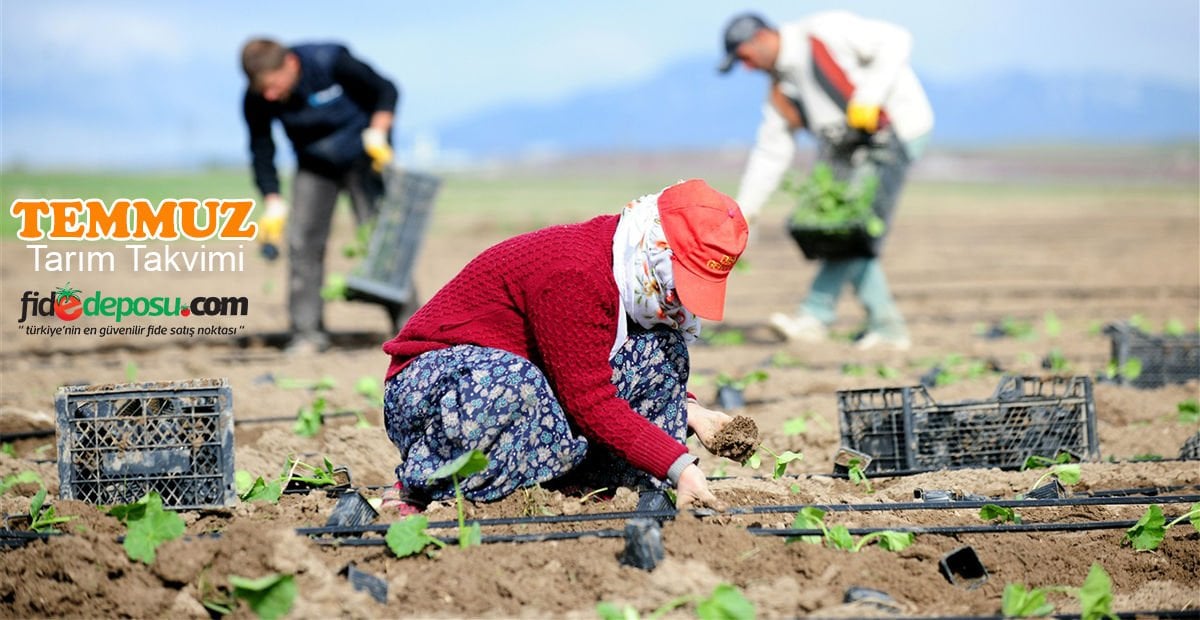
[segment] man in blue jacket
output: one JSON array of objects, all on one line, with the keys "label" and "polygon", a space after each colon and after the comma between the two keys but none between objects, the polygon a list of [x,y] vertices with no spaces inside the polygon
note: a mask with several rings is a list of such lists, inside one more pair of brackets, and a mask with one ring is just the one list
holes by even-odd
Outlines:
[{"label": "man in blue jacket", "polygon": [[[337,198],[341,191],[348,192],[359,225],[373,220],[383,187],[380,172],[391,160],[390,132],[399,95],[396,86],[338,44],[306,44],[287,47],[268,39],[252,39],[242,48],[242,67],[249,81],[243,102],[255,183],[263,195],[266,212],[259,220],[263,255],[274,260],[286,226],[289,263],[288,305],[291,340],[287,348],[294,352],[318,352],[328,348],[329,340],[323,325],[323,301],[320,294],[324,273],[324,258]],[[273,120],[279,120],[293,146],[297,162],[290,212],[280,193],[272,131]]]}]

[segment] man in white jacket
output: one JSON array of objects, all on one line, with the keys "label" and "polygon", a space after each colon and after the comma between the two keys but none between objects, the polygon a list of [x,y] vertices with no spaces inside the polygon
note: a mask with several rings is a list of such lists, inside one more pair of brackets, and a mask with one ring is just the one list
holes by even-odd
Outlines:
[{"label": "man in white jacket", "polygon": [[[840,181],[860,177],[864,171],[879,178],[872,208],[888,227],[910,163],[920,155],[933,125],[933,113],[923,89],[908,63],[912,36],[898,26],[840,11],[829,11],[774,28],[757,14],[735,15],[725,30],[725,57],[718,70],[728,73],[739,61],[749,69],[764,71],[772,80],[756,141],[741,180],[737,202],[752,222],[792,164],[796,148],[794,133],[805,128],[818,142],[817,161],[828,164]],[[858,348],[887,347],[904,351],[910,344],[907,327],[893,299],[878,257],[887,228],[860,255],[824,257],[807,297],[794,315],[775,313],[770,318],[771,327],[787,339],[812,342],[824,340],[835,317],[836,300],[847,282],[852,285],[867,314],[867,329],[858,341]]]}]

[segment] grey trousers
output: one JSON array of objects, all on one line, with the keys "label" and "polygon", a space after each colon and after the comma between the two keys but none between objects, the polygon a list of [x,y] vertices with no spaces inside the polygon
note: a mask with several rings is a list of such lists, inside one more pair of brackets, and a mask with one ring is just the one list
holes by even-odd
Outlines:
[{"label": "grey trousers", "polygon": [[287,228],[287,237],[289,264],[288,291],[288,305],[290,329],[294,336],[312,334],[324,331],[323,300],[320,293],[324,280],[324,261],[334,213],[339,193],[344,190],[348,193],[356,223],[360,225],[374,220],[378,210],[378,201],[383,191],[382,178],[365,163],[348,171],[338,178],[334,178],[303,169],[297,170],[293,187],[293,206]]}]

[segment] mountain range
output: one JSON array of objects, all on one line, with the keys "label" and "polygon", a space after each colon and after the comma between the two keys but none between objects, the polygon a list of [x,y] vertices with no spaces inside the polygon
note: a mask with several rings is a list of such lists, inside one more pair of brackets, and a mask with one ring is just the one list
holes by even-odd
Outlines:
[{"label": "mountain range", "polygon": [[[442,149],[488,158],[534,153],[565,154],[594,151],[664,150],[747,145],[753,142],[768,81],[763,75],[739,69],[726,77],[716,73],[710,58],[678,62],[646,80],[614,88],[581,93],[561,101],[544,104],[512,104],[494,108],[440,128],[438,138]],[[1194,87],[1104,74],[1040,75],[1013,71],[955,82],[923,81],[935,113],[934,144],[973,147],[1037,143],[1083,143],[1116,144],[1196,141],[1200,136],[1200,91]]]}]

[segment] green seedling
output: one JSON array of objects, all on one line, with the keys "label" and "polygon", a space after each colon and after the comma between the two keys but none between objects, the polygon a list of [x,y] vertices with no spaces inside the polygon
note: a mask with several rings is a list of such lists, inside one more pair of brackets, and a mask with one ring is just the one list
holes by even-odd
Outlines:
[{"label": "green seedling", "polygon": [[1070,373],[1071,365],[1059,348],[1053,348],[1047,355],[1043,362],[1043,366],[1054,373],[1063,374]]},{"label": "green seedling", "polygon": [[844,363],[841,368],[842,375],[853,377],[864,377],[866,374],[866,368],[864,365],[856,363]]},{"label": "green seedling", "polygon": [[755,606],[734,586],[727,583],[718,584],[709,596],[697,602],[696,613],[701,620],[753,620],[755,616]]},{"label": "green seedling", "polygon": [[857,486],[864,486],[868,494],[872,494],[874,491],[863,469],[862,462],[859,458],[853,458],[847,463],[849,480]]},{"label": "green seedling", "polygon": [[1081,620],[1098,620],[1104,618],[1116,618],[1111,609],[1113,595],[1111,589],[1111,578],[1099,563],[1093,563],[1083,584],[1077,591],[1081,609]]},{"label": "green seedling", "polygon": [[[696,616],[702,620],[753,620],[755,613],[754,605],[744,597],[736,587],[730,584],[722,583],[717,586],[709,596],[685,595],[668,601],[646,616],[644,620],[655,620],[675,609],[692,603],[696,603]],[[606,601],[598,604],[596,608],[597,615],[603,620],[643,620],[636,608],[627,604],[620,606]]]},{"label": "green seedling", "polygon": [[799,416],[788,419],[783,426],[783,433],[788,436],[802,435],[806,433],[809,421],[815,422],[825,430],[832,430],[829,424],[814,412],[810,411],[806,411]]},{"label": "green seedling", "polygon": [[351,259],[366,256],[369,248],[370,242],[374,227],[372,223],[365,223],[356,227],[353,241],[342,246],[342,251],[343,257]]},{"label": "green seedling", "polygon": [[1140,358],[1132,357],[1119,365],[1115,360],[1111,360],[1106,367],[1106,377],[1111,380],[1119,376],[1129,381],[1136,380],[1141,374],[1144,367]]},{"label": "green seedling", "polygon": [[872,237],[881,237],[886,229],[886,223],[874,212],[872,205],[877,191],[879,180],[875,175],[868,176],[856,184],[837,180],[831,167],[825,163],[818,163],[803,182],[797,183],[789,179],[782,188],[796,197],[797,206],[791,217],[791,227],[796,228],[817,228],[832,232],[851,233],[854,226],[860,226]]},{"label": "green seedling", "polygon": [[801,359],[784,351],[780,351],[773,354],[769,361],[770,366],[777,368],[789,368],[798,367],[802,365]]},{"label": "green seedling", "polygon": [[[803,454],[787,450],[777,454],[765,445],[760,445],[760,448],[772,455],[775,459],[775,463],[773,469],[773,479],[778,479],[783,476],[789,463],[803,458]],[[757,451],[751,458],[758,455]],[[752,468],[757,469],[757,464]]]},{"label": "green seedling", "polygon": [[323,457],[321,466],[314,466],[289,456],[286,461],[283,475],[281,479],[286,489],[287,484],[294,481],[313,487],[337,486],[337,482],[333,464],[327,457]]},{"label": "green seedling", "polygon": [[1016,339],[1022,339],[1027,340],[1035,338],[1036,334],[1033,325],[1029,322],[1016,319],[1010,316],[1006,316],[1001,321],[999,326],[1001,331],[1005,336]]},{"label": "green seedling", "polygon": [[132,383],[137,381],[139,366],[134,362],[131,361],[126,363],[124,370],[125,378],[127,383]]},{"label": "green seedling", "polygon": [[1016,583],[1010,583],[1005,586],[1002,597],[1002,616],[1007,617],[1015,617],[1019,618],[1046,616],[1054,612],[1054,605],[1047,601],[1047,596],[1053,589],[1041,588],[1033,588],[1027,589],[1024,584]]},{"label": "green seedling", "polygon": [[384,389],[382,384],[378,377],[371,375],[359,377],[355,384],[355,392],[367,399],[374,406],[379,407],[383,407],[384,403]]},{"label": "green seedling", "polygon": [[725,329],[720,331],[714,330],[701,336],[704,341],[713,346],[735,346],[745,344],[745,337],[743,331],[738,329]]},{"label": "green seedling", "polygon": [[1191,398],[1177,403],[1178,420],[1182,423],[1187,424],[1193,424],[1200,423],[1200,403],[1195,398]]},{"label": "green seedling", "polygon": [[241,501],[247,502],[262,501],[274,504],[278,502],[282,494],[283,482],[277,478],[267,482],[260,476],[255,478],[247,471],[238,469],[235,473],[235,487]]},{"label": "green seedling", "polygon": [[766,381],[770,376],[765,370],[757,369],[748,373],[738,376],[724,373],[720,373],[715,377],[715,382],[718,387],[728,387],[743,391],[752,384]]},{"label": "green seedling", "polygon": [[896,369],[884,364],[876,364],[875,371],[878,376],[883,379],[893,379],[899,376],[900,372]]},{"label": "green seedling", "polygon": [[1110,577],[1098,563],[1093,563],[1085,580],[1081,587],[1055,586],[1027,589],[1024,584],[1016,583],[1007,584],[1002,595],[1002,614],[1006,617],[1022,617],[1045,616],[1054,612],[1054,606],[1046,600],[1049,593],[1066,593],[1078,598],[1081,609],[1080,617],[1084,620],[1098,620],[1117,617],[1111,613],[1112,594]]},{"label": "green seedling", "polygon": [[1164,456],[1152,453],[1135,454],[1130,460],[1133,462],[1151,462],[1162,461]]},{"label": "green seedling", "polygon": [[108,510],[108,514],[115,517],[127,526],[127,532],[123,542],[123,546],[129,558],[148,564],[153,564],[156,556],[156,550],[162,543],[180,538],[184,534],[185,525],[183,519],[175,512],[163,509],[161,496],[156,492],[151,491],[136,502],[114,506]]},{"label": "green seedling", "polygon": [[1047,311],[1043,317],[1043,332],[1046,336],[1051,338],[1059,336],[1062,328],[1060,320],[1053,311]]},{"label": "green seedling", "polygon": [[1066,452],[1059,452],[1053,459],[1037,455],[1032,455],[1027,458],[1021,468],[1021,472],[1026,470],[1051,467],[1058,464],[1065,464],[1070,463],[1071,455]]},{"label": "green seedling", "polygon": [[35,482],[44,488],[44,484],[41,478],[35,471],[30,470],[26,470],[18,473],[5,476],[0,482],[0,494],[6,493],[7,491],[16,486],[22,484]]},{"label": "green seedling", "polygon": [[749,457],[748,457],[744,464],[746,466],[756,470],[760,468],[762,459],[760,451],[756,451]]},{"label": "green seedling", "polygon": [[1052,477],[1058,479],[1060,483],[1066,486],[1071,486],[1078,483],[1081,478],[1081,469],[1079,464],[1057,464],[1053,466],[1034,483],[1031,489],[1036,489],[1046,480]]},{"label": "green seedling", "polygon": [[[423,550],[430,545],[435,545],[440,549],[446,546],[444,542],[432,536],[427,533],[428,519],[422,515],[411,515],[399,521],[391,523],[386,533],[385,541],[388,546],[397,557],[407,557]],[[432,558],[433,552],[428,553]]]},{"label": "green seedling", "polygon": [[1149,332],[1150,328],[1148,323],[1143,314],[1138,313],[1133,315],[1128,319],[1127,323],[1132,327],[1143,332]]},{"label": "green seedling", "polygon": [[294,434],[304,437],[312,437],[318,434],[324,424],[324,417],[329,404],[324,396],[315,396],[311,402],[301,407],[297,413],[297,418],[293,428]]},{"label": "green seedling", "polygon": [[475,545],[481,544],[481,531],[478,522],[473,523],[470,528],[465,527],[464,506],[464,500],[460,484],[460,477],[464,478],[484,470],[488,467],[489,461],[484,453],[476,449],[461,455],[454,460],[441,466],[430,475],[430,479],[435,480],[450,477],[454,486],[457,506],[459,533],[459,546],[463,548]]},{"label": "green seedling", "polygon": [[1194,529],[1200,532],[1200,502],[1191,506],[1189,511],[1167,524],[1160,507],[1156,505],[1151,505],[1135,525],[1127,530],[1123,542],[1132,545],[1135,550],[1156,550],[1164,540],[1167,530],[1185,520],[1189,520]]},{"label": "green seedling", "polygon": [[0,452],[11,457],[16,457],[16,451],[13,443],[5,442],[0,445]]},{"label": "green seedling", "polygon": [[332,377],[327,375],[317,379],[303,379],[281,378],[276,380],[276,385],[282,389],[305,389],[314,391],[331,390],[336,388],[336,380]]},{"label": "green seedling", "polygon": [[75,518],[74,516],[56,516],[54,507],[45,505],[45,500],[47,492],[43,485],[31,500],[29,515],[30,515],[30,530],[41,533],[58,532],[56,525],[67,522]]},{"label": "green seedling", "polygon": [[980,508],[979,518],[984,521],[1004,523],[1014,523],[1019,524],[1023,521],[1013,508],[1000,506],[993,504],[986,504]]},{"label": "green seedling", "polygon": [[1170,336],[1176,337],[1184,335],[1186,331],[1184,324],[1176,318],[1171,318],[1164,324],[1164,334]]},{"label": "green seedling", "polygon": [[320,291],[320,297],[326,301],[342,301],[347,299],[347,293],[348,289],[346,275],[339,273],[331,273],[326,276],[326,280]]},{"label": "green seedling", "polygon": [[214,593],[211,587],[202,580],[201,590],[205,595],[202,601],[203,606],[223,616],[232,614],[236,609],[239,599],[245,601],[256,617],[265,620],[273,620],[286,616],[292,608],[298,590],[292,574],[271,574],[255,579],[232,575],[228,576],[233,591],[223,595]]},{"label": "green seedling", "polygon": [[291,611],[298,589],[291,574],[271,574],[255,579],[251,579],[234,575],[229,575],[229,581],[234,588],[233,597],[246,601],[251,610],[262,620],[274,620],[285,616]]},{"label": "green seedling", "polygon": [[[913,543],[915,537],[913,533],[885,530],[871,533],[862,537],[856,542],[846,526],[842,525],[827,526],[824,521],[826,511],[810,506],[801,509],[797,514],[792,526],[793,529],[821,529],[826,547],[856,552],[872,542],[877,542],[880,547],[886,550],[895,552],[905,549]],[[812,536],[800,536],[786,539],[789,543],[798,540],[812,544],[819,544],[822,537]]]}]

